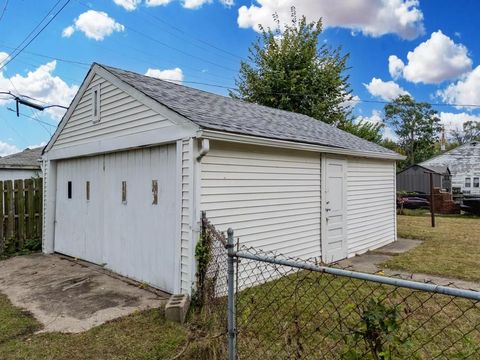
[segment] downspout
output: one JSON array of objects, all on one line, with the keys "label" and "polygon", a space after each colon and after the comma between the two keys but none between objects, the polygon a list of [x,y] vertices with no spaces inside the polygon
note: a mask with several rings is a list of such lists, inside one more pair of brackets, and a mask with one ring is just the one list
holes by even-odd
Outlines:
[{"label": "downspout", "polygon": [[209,139],[204,139],[206,138],[202,139],[202,146],[198,153],[197,157],[196,158],[196,159],[199,163],[203,157],[210,151]]}]

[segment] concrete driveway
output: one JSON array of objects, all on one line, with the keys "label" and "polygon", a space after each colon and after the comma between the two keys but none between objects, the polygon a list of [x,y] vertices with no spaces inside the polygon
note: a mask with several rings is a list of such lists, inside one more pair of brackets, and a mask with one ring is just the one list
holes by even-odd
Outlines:
[{"label": "concrete driveway", "polygon": [[36,255],[14,257],[0,262],[0,291],[6,295],[14,305],[25,309],[32,313],[38,321],[44,325],[43,332],[53,331],[68,332],[81,332],[110,320],[133,313],[138,310],[165,306],[166,294],[151,292],[140,288],[135,284],[110,275],[100,267],[68,259],[55,255]]}]

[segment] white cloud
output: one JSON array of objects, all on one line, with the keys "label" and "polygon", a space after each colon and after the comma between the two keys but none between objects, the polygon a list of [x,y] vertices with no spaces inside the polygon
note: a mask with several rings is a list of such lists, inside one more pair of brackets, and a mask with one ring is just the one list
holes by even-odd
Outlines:
[{"label": "white cloud", "polygon": [[9,54],[5,52],[0,52],[0,64],[7,60],[9,56]]},{"label": "white cloud", "polygon": [[28,145],[27,148],[32,149],[40,147],[44,147],[47,143],[46,141],[43,141],[39,144]]},{"label": "white cloud", "polygon": [[475,121],[480,122],[480,116],[476,115],[469,114],[464,112],[460,113],[440,112],[439,117],[441,121],[441,124],[445,126],[446,132],[447,134],[453,130],[462,131],[464,123],[468,121]]},{"label": "white cloud", "polygon": [[374,77],[369,84],[363,84],[367,89],[371,95],[375,96],[387,101],[391,101],[401,95],[405,95],[409,93],[398,85],[398,84],[393,81],[384,81],[380,79]]},{"label": "white cloud", "polygon": [[182,5],[184,8],[191,9],[197,9],[201,7],[205,4],[209,4],[212,3],[212,0],[182,0]]},{"label": "white cloud", "polygon": [[146,0],[145,3],[147,7],[163,6],[168,4],[173,0]]},{"label": "white cloud", "polygon": [[[465,105],[472,104],[480,104],[480,66],[477,66],[474,70],[469,73],[465,75],[459,80],[455,83],[450,85],[445,89],[437,92],[437,95],[441,97],[446,103],[453,104],[461,104]],[[457,106],[460,108],[463,106]],[[467,109],[470,107],[466,107]]]},{"label": "white cloud", "polygon": [[404,65],[403,61],[396,56],[395,55],[391,55],[388,59],[389,63],[389,72],[392,77],[392,78],[396,79],[403,73]]},{"label": "white cloud", "polygon": [[140,5],[141,1],[142,0],[113,0],[115,4],[116,4],[122,7],[126,10],[128,11],[132,11],[134,10]]},{"label": "white cloud", "polygon": [[110,35],[114,32],[124,32],[125,26],[117,22],[106,13],[104,12],[92,10],[88,10],[80,15],[79,17],[74,20],[74,24],[64,29],[61,36],[69,37],[76,31],[80,31],[84,33],[86,37],[99,41]]},{"label": "white cloud", "polygon": [[252,5],[239,7],[237,22],[241,28],[252,28],[259,31],[258,24],[271,27],[277,26],[272,18],[272,14],[277,13],[282,23],[290,23],[291,6],[295,6],[298,15],[305,15],[309,21],[316,20],[322,16],[325,27],[340,27],[361,32],[366,35],[377,37],[387,34],[393,33],[405,39],[413,39],[424,33],[423,14],[419,7],[419,0],[351,0],[347,1],[325,0],[256,0]]},{"label": "white cloud", "polygon": [[386,125],[382,128],[382,135],[384,139],[390,139],[395,141],[398,140],[398,136],[396,135],[394,131],[385,124],[384,123],[382,116],[382,112],[379,110],[373,110],[371,116],[358,116],[355,120],[356,124],[362,121],[365,122],[377,124],[382,124]]},{"label": "white cloud", "polygon": [[468,55],[468,50],[463,44],[457,44],[439,30],[432,33],[430,38],[416,47],[413,51],[408,52],[407,57],[408,60],[406,64],[395,55],[389,56],[389,71],[393,78],[403,75],[406,80],[416,83],[437,84],[447,80],[456,78],[471,70],[472,65],[472,61]]},{"label": "white cloud", "polygon": [[62,32],[62,37],[64,37],[68,38],[75,32],[75,28],[73,26],[69,26],[65,28]]},{"label": "white cloud", "polygon": [[222,2],[222,4],[227,7],[231,7],[235,4],[234,0],[219,0],[221,4]]},{"label": "white cloud", "polygon": [[178,68],[161,70],[159,69],[155,69],[149,68],[145,74],[145,75],[163,80],[165,80],[176,83],[180,83],[182,82],[184,77],[182,69]]},{"label": "white cloud", "polygon": [[6,156],[11,154],[16,153],[20,151],[15,145],[4,142],[0,140],[0,157]]},{"label": "white cloud", "polygon": [[351,99],[343,102],[339,105],[343,108],[350,110],[352,109],[359,103],[360,99],[357,95],[353,95]]},{"label": "white cloud", "polygon": [[[24,76],[20,74],[16,74],[10,77],[6,77],[3,72],[0,72],[0,88],[18,94],[29,96],[49,104],[54,104],[68,106],[71,100],[78,90],[78,86],[74,85],[68,85],[63,79],[53,74],[56,67],[56,61],[54,60],[38,67],[37,69],[30,71]],[[66,110],[59,108],[52,108],[46,110],[54,119],[59,120]],[[4,104],[13,103],[13,100],[1,100],[0,104]]]}]

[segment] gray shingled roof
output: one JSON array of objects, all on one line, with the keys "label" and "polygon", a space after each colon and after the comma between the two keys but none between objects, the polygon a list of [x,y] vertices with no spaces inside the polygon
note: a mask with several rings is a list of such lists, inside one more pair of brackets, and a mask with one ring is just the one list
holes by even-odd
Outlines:
[{"label": "gray shingled roof", "polygon": [[246,102],[192,88],[127,71],[103,65],[99,65],[126,83],[201,127],[206,129],[278,139],[340,148],[357,151],[379,153],[388,156],[399,155],[390,150],[357,137],[318,120],[301,114],[285,111]]},{"label": "gray shingled roof", "polygon": [[41,157],[43,147],[37,147],[39,148],[28,149],[28,148],[21,152],[9,155],[4,157],[0,157],[0,168],[36,168],[40,169],[40,165],[39,160]]},{"label": "gray shingled roof", "polygon": [[472,172],[473,173],[480,172],[480,142],[476,141],[472,141],[458,147],[418,164],[425,167],[440,166],[448,167],[452,174],[456,174]]}]

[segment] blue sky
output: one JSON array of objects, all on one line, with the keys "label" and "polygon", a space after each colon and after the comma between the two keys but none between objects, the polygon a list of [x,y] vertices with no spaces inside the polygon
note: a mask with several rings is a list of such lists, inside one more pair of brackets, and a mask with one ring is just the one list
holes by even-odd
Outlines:
[{"label": "blue sky", "polygon": [[[370,101],[386,101],[399,94],[408,92],[418,100],[441,104],[435,106],[448,130],[459,126],[466,120],[480,120],[480,112],[477,108],[461,106],[480,104],[480,52],[480,44],[474,20],[479,8],[478,1],[355,0],[345,1],[323,0],[97,0],[71,0],[66,7],[27,48],[0,71],[0,90],[30,96],[51,104],[68,105],[93,61],[183,82],[187,85],[222,94],[228,93],[225,88],[192,83],[197,82],[233,88],[241,58],[246,57],[249,45],[257,37],[256,24],[271,25],[271,13],[277,12],[282,19],[289,19],[291,4],[296,6],[298,15],[307,14],[309,21],[323,17],[325,29],[319,40],[350,53],[349,72],[353,93],[358,101],[353,104],[354,115],[367,121],[380,121],[383,104]],[[14,108],[14,103],[2,96],[0,102],[0,156],[47,142],[62,114],[60,109],[43,113],[26,108],[21,109],[23,116],[18,118],[8,108]],[[57,0],[33,1],[0,0],[0,61],[10,55],[55,4]],[[394,136],[387,128],[384,136]],[[60,0],[57,9],[66,1]]]}]

